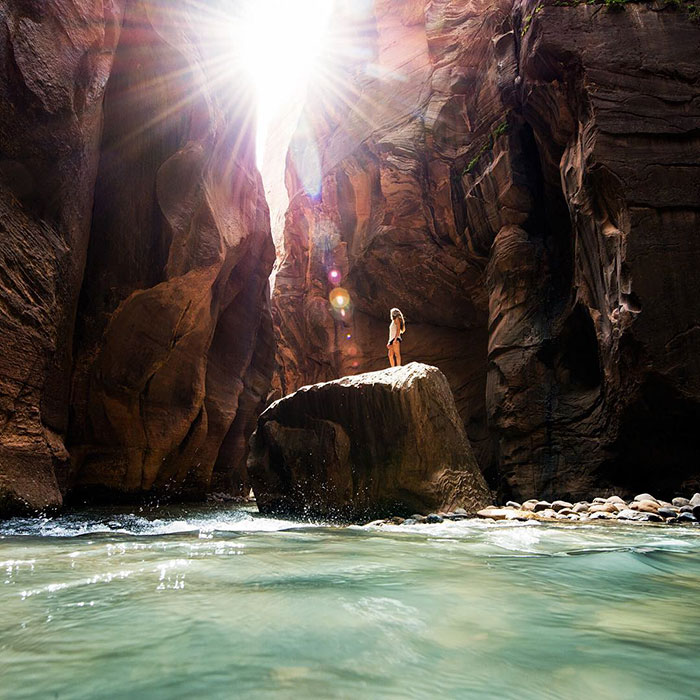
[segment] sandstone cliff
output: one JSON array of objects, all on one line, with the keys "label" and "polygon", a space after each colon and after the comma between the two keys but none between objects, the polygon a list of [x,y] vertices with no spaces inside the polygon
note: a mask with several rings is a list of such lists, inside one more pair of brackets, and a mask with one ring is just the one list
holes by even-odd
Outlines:
[{"label": "sandstone cliff", "polygon": [[255,166],[252,98],[236,75],[221,76],[222,60],[211,55],[211,22],[201,21],[202,5],[190,0],[86,0],[81,3],[0,1],[0,46],[0,335],[0,512],[57,505],[65,492],[100,490],[114,496],[150,493],[202,494],[213,488],[241,494],[246,490],[245,447],[272,373],[273,342],[266,287],[274,256],[262,186]]},{"label": "sandstone cliff", "polygon": [[[403,349],[405,358],[435,364],[447,375],[482,469],[501,492],[518,496],[590,496],[594,484],[628,490],[650,488],[664,494],[698,479],[696,426],[700,417],[700,301],[697,279],[700,208],[700,60],[700,27],[684,6],[628,3],[617,9],[595,4],[501,0],[380,0],[362,17],[341,3],[337,20],[361,50],[342,51],[352,40],[332,42],[337,57],[335,90],[317,89],[307,106],[288,158],[289,205],[273,300],[273,315],[279,343],[277,391],[283,394],[305,384],[384,366],[389,307],[400,306],[409,322]],[[342,315],[329,304],[329,293],[339,282],[353,300]]]}]

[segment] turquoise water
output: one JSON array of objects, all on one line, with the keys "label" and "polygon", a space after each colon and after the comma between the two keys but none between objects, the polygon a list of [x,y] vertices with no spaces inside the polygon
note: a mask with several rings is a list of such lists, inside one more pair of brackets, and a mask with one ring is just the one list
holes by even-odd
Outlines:
[{"label": "turquoise water", "polygon": [[431,698],[688,698],[700,696],[700,532],[699,528],[475,522],[370,529],[298,524],[262,518],[244,509],[171,509],[131,515],[106,512],[77,513],[50,520],[14,520],[0,525],[0,698],[115,699],[119,698]]}]

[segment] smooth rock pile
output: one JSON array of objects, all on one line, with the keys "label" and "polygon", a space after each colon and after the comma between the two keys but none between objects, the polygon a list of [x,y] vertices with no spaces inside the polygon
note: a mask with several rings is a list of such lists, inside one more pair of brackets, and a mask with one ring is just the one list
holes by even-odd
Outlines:
[{"label": "smooth rock pile", "polygon": [[[497,521],[506,520],[524,521],[531,520],[550,522],[581,522],[618,521],[624,523],[637,523],[700,524],[700,493],[695,493],[691,498],[675,497],[670,502],[659,499],[645,492],[634,497],[633,501],[626,501],[618,496],[598,497],[590,501],[581,501],[574,503],[562,500],[549,501],[533,499],[520,503],[513,501],[508,501],[505,506],[492,505],[480,510],[476,514],[479,518]],[[368,525],[395,524],[436,523],[453,520],[461,520],[473,517],[465,509],[459,508],[451,512],[442,512],[425,515],[416,514],[406,519],[397,517],[373,521]]]}]

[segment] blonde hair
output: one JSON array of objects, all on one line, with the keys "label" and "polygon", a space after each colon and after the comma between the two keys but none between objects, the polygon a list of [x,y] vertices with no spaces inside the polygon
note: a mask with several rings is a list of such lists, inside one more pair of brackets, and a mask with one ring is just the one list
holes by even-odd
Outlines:
[{"label": "blonde hair", "polygon": [[390,310],[390,317],[392,321],[398,317],[400,320],[400,325],[401,333],[405,332],[405,321],[404,317],[402,313],[398,308],[395,307]]}]

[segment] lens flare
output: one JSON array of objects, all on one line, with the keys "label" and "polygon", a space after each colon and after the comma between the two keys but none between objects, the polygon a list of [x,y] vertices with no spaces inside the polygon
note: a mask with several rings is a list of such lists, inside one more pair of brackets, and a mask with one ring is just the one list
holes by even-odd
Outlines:
[{"label": "lens flare", "polygon": [[334,268],[329,271],[328,276],[329,282],[336,285],[340,284],[342,277],[340,271]]},{"label": "lens flare", "polygon": [[345,310],[349,307],[351,299],[349,292],[345,289],[341,287],[337,287],[331,291],[329,298],[331,305],[338,310]]}]

